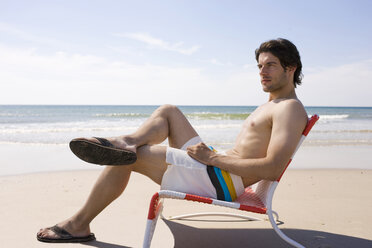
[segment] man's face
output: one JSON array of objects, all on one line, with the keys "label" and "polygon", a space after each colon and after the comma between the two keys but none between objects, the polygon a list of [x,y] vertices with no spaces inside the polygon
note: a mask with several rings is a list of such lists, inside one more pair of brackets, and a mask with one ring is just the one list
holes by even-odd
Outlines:
[{"label": "man's face", "polygon": [[[291,76],[290,71],[292,71],[292,67],[290,70],[284,70],[278,58],[269,52],[264,52],[259,55],[258,61],[258,65],[261,82],[264,92],[273,92],[279,90],[290,82]],[[293,79],[293,73],[292,76]]]}]

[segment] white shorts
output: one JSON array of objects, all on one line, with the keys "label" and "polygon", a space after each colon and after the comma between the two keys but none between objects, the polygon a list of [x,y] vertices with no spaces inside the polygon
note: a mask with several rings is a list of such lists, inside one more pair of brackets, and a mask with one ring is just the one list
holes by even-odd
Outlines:
[{"label": "white shorts", "polygon": [[184,144],[181,149],[178,149],[170,147],[167,148],[166,157],[166,162],[169,164],[167,169],[163,176],[161,186],[161,190],[170,190],[202,196],[217,199],[228,201],[233,201],[245,191],[241,177],[235,175],[219,169],[217,167],[207,166],[190,157],[186,151],[187,147],[202,142],[200,137],[196,136]]}]

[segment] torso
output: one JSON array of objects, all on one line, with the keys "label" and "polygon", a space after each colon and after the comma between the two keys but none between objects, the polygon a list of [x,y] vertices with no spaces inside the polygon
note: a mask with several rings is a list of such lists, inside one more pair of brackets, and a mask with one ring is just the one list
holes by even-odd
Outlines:
[{"label": "torso", "polygon": [[[282,101],[271,101],[264,104],[257,108],[254,112],[250,114],[244,122],[241,130],[236,140],[234,147],[226,152],[227,155],[236,156],[240,158],[261,158],[265,157],[269,144],[271,136],[272,128],[272,119],[273,113],[277,104]],[[260,180],[258,178],[243,178],[243,185],[250,185]]]},{"label": "torso", "polygon": [[270,139],[271,133],[272,123],[270,102],[258,107],[252,114],[251,113],[248,117],[244,122],[241,130],[236,140],[235,145],[233,149],[229,151],[230,154],[239,156],[241,158],[260,158],[265,156]]}]

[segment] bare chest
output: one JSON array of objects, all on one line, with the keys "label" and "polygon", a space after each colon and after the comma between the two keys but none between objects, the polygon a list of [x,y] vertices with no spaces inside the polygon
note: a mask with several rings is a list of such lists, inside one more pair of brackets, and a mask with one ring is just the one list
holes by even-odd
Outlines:
[{"label": "bare chest", "polygon": [[234,150],[237,152],[240,157],[247,158],[257,158],[264,157],[266,154],[271,135],[272,125],[271,116],[269,112],[265,111],[265,109],[256,109],[244,122],[241,131],[237,138]]}]

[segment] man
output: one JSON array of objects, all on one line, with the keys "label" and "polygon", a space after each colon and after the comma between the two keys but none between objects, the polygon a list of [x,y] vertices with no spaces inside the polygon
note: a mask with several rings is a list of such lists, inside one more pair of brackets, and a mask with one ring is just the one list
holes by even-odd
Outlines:
[{"label": "man", "polygon": [[[93,240],[94,236],[90,231],[90,223],[98,214],[124,191],[132,171],[145,175],[160,185],[164,189],[170,189],[212,197],[229,201],[233,201],[246,187],[262,179],[275,180],[280,176],[296,147],[307,122],[307,115],[302,103],[296,98],[295,87],[301,83],[301,72],[302,66],[297,48],[289,41],[284,39],[265,41],[256,51],[256,57],[263,90],[269,94],[269,100],[254,111],[245,121],[233,148],[222,154],[215,153],[201,141],[197,133],[177,107],[170,105],[165,105],[158,108],[144,124],[134,134],[105,139],[99,138],[82,138],[73,140],[70,144],[72,151],[79,157],[88,162],[99,164],[118,165],[106,167],[93,188],[85,204],[75,215],[53,227],[41,229],[37,235],[38,240],[46,242],[80,242]],[[157,145],[168,138],[169,147]],[[229,180],[222,182],[218,175]]]}]

